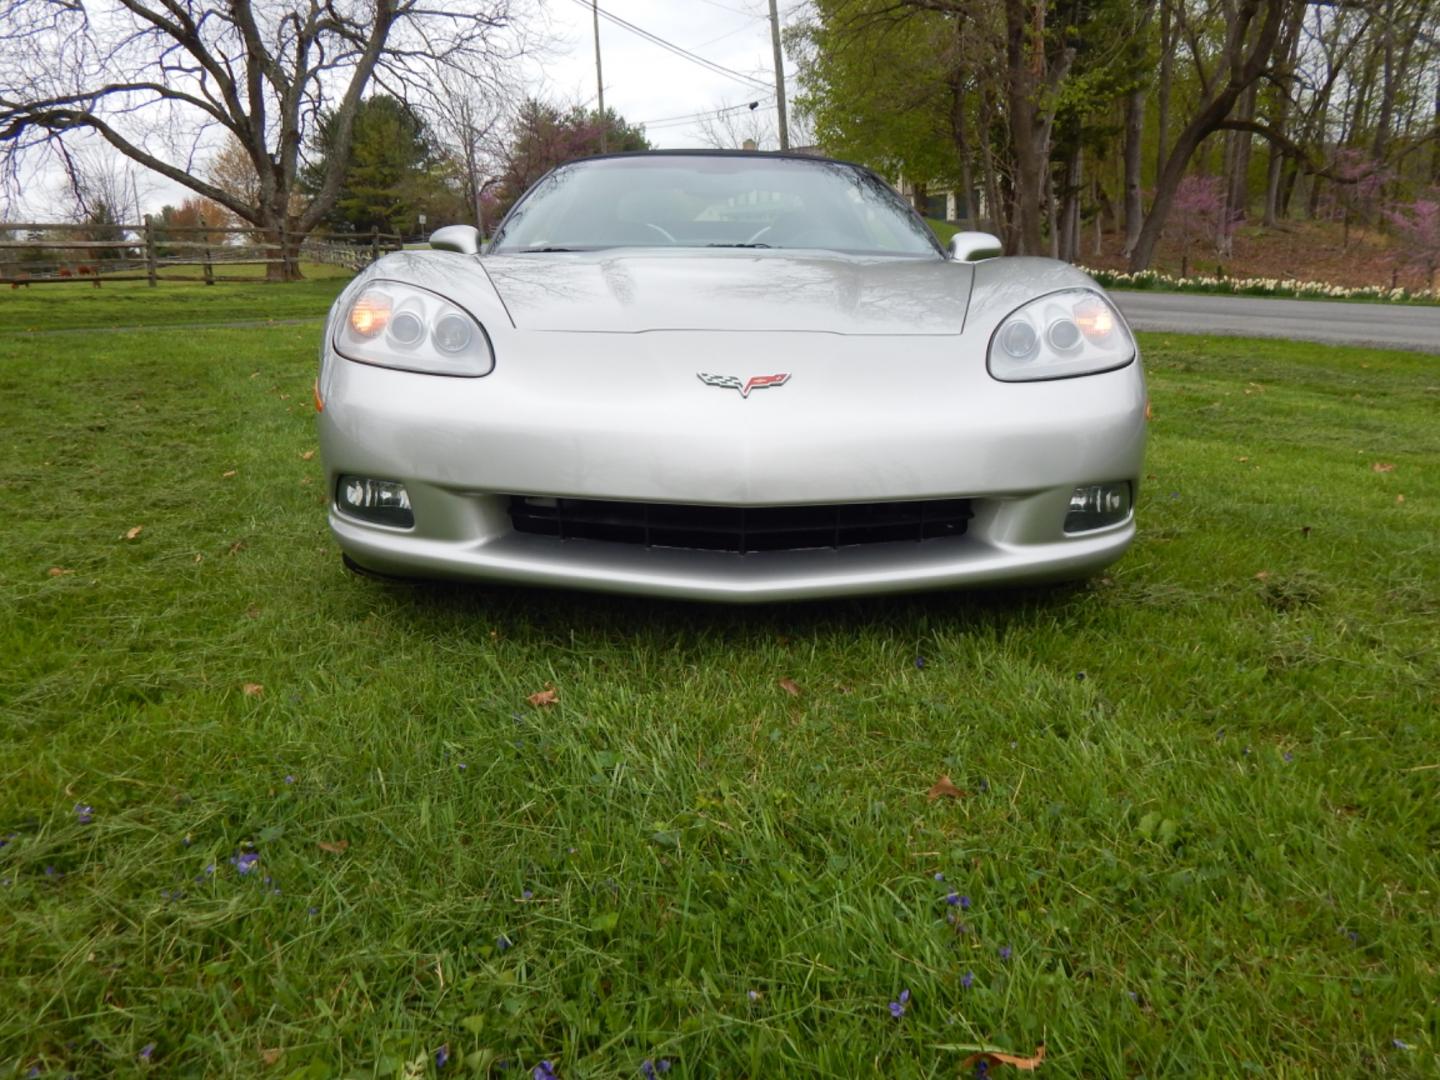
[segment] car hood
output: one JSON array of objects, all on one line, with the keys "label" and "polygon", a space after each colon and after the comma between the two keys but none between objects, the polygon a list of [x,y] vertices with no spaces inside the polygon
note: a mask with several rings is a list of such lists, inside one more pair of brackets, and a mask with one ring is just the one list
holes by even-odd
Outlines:
[{"label": "car hood", "polygon": [[824,332],[863,335],[958,335],[963,328],[974,273],[971,264],[925,259],[850,256],[824,252],[613,250],[575,253],[540,253],[484,256],[480,261],[518,330],[631,333],[664,330]]}]

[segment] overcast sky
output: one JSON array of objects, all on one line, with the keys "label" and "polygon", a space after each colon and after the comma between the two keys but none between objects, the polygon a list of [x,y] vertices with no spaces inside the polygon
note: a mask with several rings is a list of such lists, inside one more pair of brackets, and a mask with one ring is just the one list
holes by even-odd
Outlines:
[{"label": "overcast sky", "polygon": [[[775,101],[768,0],[601,0],[600,9],[753,81],[709,70],[601,17],[600,32],[606,105],[632,123],[644,123],[652,144],[664,148],[707,146],[699,117],[722,108],[736,107],[725,115],[743,129],[762,119],[768,135],[761,148],[775,148]],[[580,103],[594,108],[596,101],[594,39],[590,0],[544,0],[536,26],[548,32],[550,46],[544,58],[525,62],[525,82],[532,94],[561,104]],[[62,216],[66,202],[59,170],[48,169],[31,175],[19,204],[10,206],[5,216],[47,220]],[[194,194],[186,188],[135,167],[135,199],[147,214]],[[782,26],[803,7],[805,0],[779,0]],[[749,115],[748,102],[760,102],[754,118]],[[794,67],[787,62],[787,95]]]}]

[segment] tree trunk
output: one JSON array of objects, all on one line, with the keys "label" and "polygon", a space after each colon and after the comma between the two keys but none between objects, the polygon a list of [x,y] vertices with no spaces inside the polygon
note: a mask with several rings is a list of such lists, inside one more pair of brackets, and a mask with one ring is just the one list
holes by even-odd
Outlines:
[{"label": "tree trunk", "polygon": [[1070,263],[1079,262],[1081,186],[1083,181],[1083,166],[1082,151],[1078,139],[1066,163],[1059,215],[1059,232],[1058,257]]},{"label": "tree trunk", "polygon": [[1148,269],[1163,230],[1177,190],[1192,157],[1204,139],[1228,117],[1241,93],[1261,76],[1272,57],[1283,18],[1292,0],[1264,0],[1264,18],[1247,50],[1246,44],[1254,21],[1261,8],[1262,0],[1240,0],[1227,29],[1227,63],[1215,80],[1214,96],[1204,102],[1178,137],[1157,180],[1154,200],[1130,259],[1130,270]]},{"label": "tree trunk", "polygon": [[1124,203],[1125,233],[1124,254],[1128,258],[1138,240],[1143,222],[1141,179],[1141,159],[1146,88],[1142,85],[1136,87],[1126,98],[1124,161]]},{"label": "tree trunk", "polygon": [[[1226,205],[1227,229],[1230,222],[1245,220],[1248,214],[1249,200],[1249,170],[1253,141],[1253,135],[1247,131],[1230,131],[1229,171],[1227,175]],[[1237,104],[1237,118],[1251,123],[1255,117],[1257,84],[1252,83],[1241,95]]]},{"label": "tree trunk", "polygon": [[[1160,0],[1160,64],[1157,94],[1157,146],[1155,175],[1158,179],[1164,167],[1167,151],[1171,88],[1173,76],[1173,37],[1171,21],[1170,0]],[[1134,248],[1133,242],[1127,241],[1127,253]]]}]

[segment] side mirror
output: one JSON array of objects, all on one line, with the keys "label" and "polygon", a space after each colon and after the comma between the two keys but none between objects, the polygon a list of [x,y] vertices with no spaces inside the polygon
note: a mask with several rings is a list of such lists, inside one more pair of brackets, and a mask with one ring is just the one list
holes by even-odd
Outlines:
[{"label": "side mirror", "polygon": [[429,242],[433,249],[457,252],[463,254],[477,254],[481,244],[481,236],[478,229],[470,225],[451,225],[437,229],[430,235]]},{"label": "side mirror", "polygon": [[1000,240],[992,234],[973,231],[962,231],[953,235],[949,242],[949,251],[953,260],[969,262],[1002,256],[1003,246]]}]

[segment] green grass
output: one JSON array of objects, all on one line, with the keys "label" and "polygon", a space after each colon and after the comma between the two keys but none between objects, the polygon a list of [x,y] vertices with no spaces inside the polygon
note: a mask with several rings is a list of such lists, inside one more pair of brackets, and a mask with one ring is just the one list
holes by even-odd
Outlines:
[{"label": "green grass", "polygon": [[0,332],[59,330],[296,319],[318,317],[354,274],[349,270],[321,264],[302,263],[305,281],[278,285],[261,280],[262,267],[217,267],[217,273],[257,277],[254,282],[222,282],[211,286],[187,282],[163,282],[152,289],[146,282],[108,282],[98,289],[82,284],[35,282],[21,289],[0,288]]},{"label": "green grass", "polygon": [[[560,1076],[635,1076],[642,1060],[668,1058],[679,1076],[954,1075],[970,1044],[1048,1050],[1045,1076],[1435,1076],[1440,1035],[1440,649],[1440,371],[1431,357],[1227,339],[1145,338],[1155,415],[1137,548],[1088,586],[737,609],[501,588],[390,588],[346,575],[327,533],[309,401],[317,325],[37,337],[0,333],[0,493],[10,514],[0,558],[0,830],[0,859],[0,1068],[60,1075],[427,1075],[442,1044],[453,1056],[445,1074],[553,1060]],[[970,793],[961,800],[926,801],[941,773]],[[548,683],[560,696],[549,710],[525,701]],[[229,862],[248,846],[260,859],[247,876]],[[913,996],[899,1022],[886,1009],[904,988]]]}]

